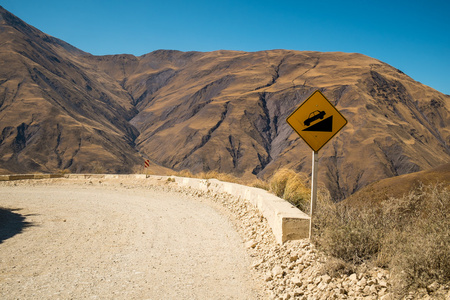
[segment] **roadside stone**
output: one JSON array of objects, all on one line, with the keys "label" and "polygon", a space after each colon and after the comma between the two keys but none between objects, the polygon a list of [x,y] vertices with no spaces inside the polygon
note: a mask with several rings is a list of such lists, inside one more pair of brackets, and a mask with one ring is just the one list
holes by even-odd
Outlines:
[{"label": "roadside stone", "polygon": [[355,281],[356,283],[357,279],[357,274],[354,273],[350,275],[349,278],[350,281]]},{"label": "roadside stone", "polygon": [[392,294],[390,293],[384,295],[378,298],[381,300],[394,300],[394,298]]},{"label": "roadside stone", "polygon": [[427,292],[430,293],[436,292],[439,288],[440,286],[438,282],[436,281],[431,284],[427,286]]},{"label": "roadside stone", "polygon": [[250,240],[245,243],[245,247],[248,249],[253,248],[255,248],[257,244],[256,241],[252,240]]},{"label": "roadside stone", "polygon": [[323,275],[321,281],[325,283],[325,284],[329,284],[331,281],[332,279],[329,275],[325,274],[327,275]]},{"label": "roadside stone", "polygon": [[284,271],[282,267],[280,266],[276,266],[272,269],[272,273],[273,277],[282,277],[284,275]]},{"label": "roadside stone", "polygon": [[293,296],[295,297],[299,297],[304,295],[304,292],[301,290],[297,290],[299,289],[295,290]]},{"label": "roadside stone", "polygon": [[326,289],[327,288],[327,284],[323,283],[325,282],[320,282],[318,286],[317,287],[318,289],[322,291]]},{"label": "roadside stone", "polygon": [[291,283],[298,287],[302,286],[302,281],[296,276],[295,276],[291,279]]},{"label": "roadside stone", "polygon": [[281,299],[286,300],[291,299],[291,294],[289,293],[285,293],[287,294],[282,295]]},{"label": "roadside stone", "polygon": [[386,281],[384,280],[382,280],[378,282],[379,286],[381,286],[383,288],[387,288],[387,284],[388,285]]},{"label": "roadside stone", "polygon": [[367,282],[365,278],[362,278],[362,279],[358,281],[357,286],[361,288],[362,289],[364,289],[366,286]]},{"label": "roadside stone", "polygon": [[252,264],[252,267],[255,268],[259,267],[264,261],[263,259],[260,259],[258,260]]},{"label": "roadside stone", "polygon": [[387,289],[388,288],[385,287],[381,288],[378,292],[378,296],[380,296],[380,297],[385,295],[387,293]]},{"label": "roadside stone", "polygon": [[343,287],[339,287],[337,290],[339,294],[343,295],[347,294],[347,290]]},{"label": "roadside stone", "polygon": [[272,274],[270,273],[269,273],[265,275],[264,280],[264,281],[268,282],[273,280]]}]

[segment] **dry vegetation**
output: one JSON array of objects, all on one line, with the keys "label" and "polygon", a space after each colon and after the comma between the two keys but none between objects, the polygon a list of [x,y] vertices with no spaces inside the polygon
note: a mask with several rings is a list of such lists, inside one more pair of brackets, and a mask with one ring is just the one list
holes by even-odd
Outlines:
[{"label": "dry vegetation", "polygon": [[270,183],[270,191],[279,197],[284,199],[294,205],[302,211],[307,212],[309,203],[310,195],[310,190],[305,184],[307,178],[303,175],[297,173],[289,169],[281,169],[272,176]]},{"label": "dry vegetation", "polygon": [[436,186],[420,186],[401,198],[392,198],[375,207],[356,207],[343,204],[328,203],[323,201],[319,203],[318,214],[315,224],[315,244],[322,250],[339,261],[334,267],[339,268],[344,272],[365,264],[371,264],[387,268],[391,271],[394,291],[400,295],[404,295],[408,291],[426,287],[435,282],[447,285],[450,281],[450,221],[450,192],[447,187]]}]

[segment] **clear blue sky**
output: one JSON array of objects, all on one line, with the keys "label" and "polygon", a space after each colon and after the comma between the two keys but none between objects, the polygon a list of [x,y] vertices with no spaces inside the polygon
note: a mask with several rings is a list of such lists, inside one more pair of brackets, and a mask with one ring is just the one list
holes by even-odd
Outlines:
[{"label": "clear blue sky", "polygon": [[207,1],[197,0],[69,0],[1,0],[0,5],[31,25],[46,33],[63,40],[82,50],[96,55],[130,53],[138,56],[159,49],[210,51],[221,49],[251,51],[278,49],[355,52],[364,54],[385,62],[401,70],[413,78],[446,94],[450,94],[450,0],[368,1],[342,1],[234,0]]}]

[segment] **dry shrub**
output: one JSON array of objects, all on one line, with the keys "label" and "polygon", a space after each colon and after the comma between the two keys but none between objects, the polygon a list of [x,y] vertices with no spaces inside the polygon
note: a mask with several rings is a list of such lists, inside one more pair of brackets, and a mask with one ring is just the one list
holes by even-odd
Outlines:
[{"label": "dry shrub", "polygon": [[270,191],[289,202],[303,211],[307,211],[310,195],[310,190],[305,186],[306,178],[300,174],[288,169],[281,169],[273,175],[270,181]]},{"label": "dry shrub", "polygon": [[371,259],[374,255],[378,253],[381,247],[382,221],[379,217],[379,212],[375,209],[368,208],[363,210],[350,207],[338,204],[331,204],[319,201],[314,219],[314,230],[313,239],[317,246],[328,254],[335,257],[354,264],[360,264],[367,260]]},{"label": "dry shrub", "polygon": [[270,191],[272,192],[279,197],[283,197],[287,182],[292,175],[293,177],[296,173],[291,170],[287,169],[280,169],[273,175],[270,181]]},{"label": "dry shrub", "polygon": [[339,277],[343,275],[351,275],[351,274],[356,272],[356,268],[354,264],[349,263],[341,259],[334,257],[329,257],[325,262],[323,266],[322,267],[322,273],[330,275],[332,277]]},{"label": "dry shrub", "polygon": [[424,287],[435,281],[444,284],[450,283],[450,190],[437,186],[423,187],[423,186],[397,201],[392,198],[384,204],[384,209],[392,215],[395,222],[390,223],[390,230],[385,239],[382,251],[384,261],[388,260],[388,264],[393,274],[396,284],[397,291],[401,293],[413,288]]},{"label": "dry shrub", "polygon": [[91,164],[91,173],[96,174],[102,174],[106,173],[106,170],[104,166],[101,162],[96,161]]},{"label": "dry shrub", "polygon": [[185,169],[186,170],[182,170],[175,173],[174,176],[181,177],[186,177],[191,178],[195,177],[189,170]]},{"label": "dry shrub", "polygon": [[308,206],[310,199],[310,189],[304,186],[305,179],[300,176],[301,175],[296,174],[296,176],[292,177],[287,181],[284,193],[283,198],[303,211],[308,211]]},{"label": "dry shrub", "polygon": [[391,270],[394,290],[399,295],[404,295],[410,290],[426,286],[435,281],[444,284],[450,283],[450,218],[450,191],[446,188],[435,186],[425,187],[421,186],[400,199],[391,199],[385,202],[379,207],[352,207],[341,204],[334,204],[319,202],[316,216],[314,220],[314,234],[313,239],[317,247],[336,258],[355,265],[367,262],[376,264],[383,267],[387,267]]},{"label": "dry shrub", "polygon": [[61,169],[59,170],[58,170],[57,174],[64,176],[69,174],[72,172],[68,169]]},{"label": "dry shrub", "polygon": [[266,190],[266,191],[270,190],[270,184],[267,182],[260,179],[257,179],[250,183],[251,188],[252,187],[254,187]]},{"label": "dry shrub", "polygon": [[209,179],[216,179],[222,181],[234,183],[238,183],[239,181],[236,177],[230,174],[217,172],[218,171],[210,171],[206,173],[200,173],[199,176],[200,178]]},{"label": "dry shrub", "polygon": [[222,173],[215,171],[202,172],[194,174],[189,171],[189,170],[185,169],[177,172],[173,174],[173,176],[184,177],[192,178],[209,179],[216,179],[222,181],[234,183],[241,183],[241,180],[230,174],[224,173]]}]

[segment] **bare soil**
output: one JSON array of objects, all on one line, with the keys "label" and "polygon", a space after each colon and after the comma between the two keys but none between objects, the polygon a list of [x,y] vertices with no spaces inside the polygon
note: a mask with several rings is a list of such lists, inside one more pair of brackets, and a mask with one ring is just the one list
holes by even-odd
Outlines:
[{"label": "bare soil", "polygon": [[251,262],[241,238],[227,217],[211,206],[207,199],[159,189],[151,186],[131,187],[121,182],[52,179],[54,180],[6,182],[0,183],[0,206],[7,210],[0,211],[0,299],[239,299],[259,299],[251,273]]}]

